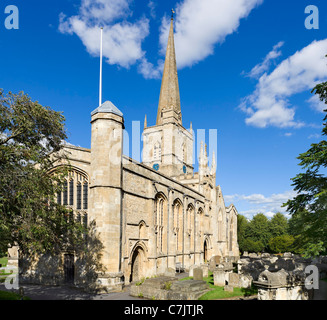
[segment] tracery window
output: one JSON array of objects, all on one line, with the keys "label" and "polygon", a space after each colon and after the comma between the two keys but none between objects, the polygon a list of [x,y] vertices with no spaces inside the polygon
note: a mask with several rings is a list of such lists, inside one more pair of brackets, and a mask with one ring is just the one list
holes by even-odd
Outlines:
[{"label": "tracery window", "polygon": [[67,179],[63,182],[62,191],[57,193],[57,203],[67,206],[71,209],[73,213],[75,218],[87,225],[88,196],[88,187],[89,189],[88,179],[86,174],[76,170],[73,170],[69,172]]},{"label": "tracery window", "polygon": [[156,202],[156,210],[155,227],[157,235],[157,249],[159,253],[163,253],[166,251],[167,239],[165,224],[167,211],[165,198],[161,195],[157,197]]},{"label": "tracery window", "polygon": [[183,230],[183,223],[182,221],[183,217],[182,210],[182,206],[180,202],[176,200],[173,206],[173,211],[174,229],[174,233],[176,236],[176,251],[178,252],[182,252]]},{"label": "tracery window", "polygon": [[191,205],[188,206],[187,215],[187,232],[189,236],[189,250],[192,251],[194,250],[194,207]]}]

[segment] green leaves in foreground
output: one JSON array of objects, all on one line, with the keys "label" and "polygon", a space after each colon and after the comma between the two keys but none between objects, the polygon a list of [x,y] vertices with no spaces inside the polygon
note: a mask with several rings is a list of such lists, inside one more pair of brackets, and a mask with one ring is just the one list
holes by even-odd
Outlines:
[{"label": "green leaves in foreground", "polygon": [[0,89],[0,242],[2,246],[18,244],[22,253],[29,253],[56,252],[64,248],[68,245],[74,245],[82,242],[83,227],[71,218],[69,211],[65,208],[57,204],[55,198],[69,169],[69,166],[56,167],[57,162],[65,159],[64,155],[59,154],[63,147],[63,142],[66,138],[64,119],[62,114],[31,100],[28,96],[22,93],[14,94],[9,92],[6,96]]},{"label": "green leaves in foreground", "polygon": [[[327,144],[326,140],[322,140],[318,143],[312,144],[310,149],[298,157],[300,161],[300,165],[304,171],[292,179],[294,188],[299,194],[293,199],[288,201],[284,206],[287,206],[287,210],[292,216],[298,237],[297,241],[306,248],[305,251],[308,255],[325,251],[327,247],[327,179],[326,175],[327,159]],[[320,100],[327,103],[327,81],[316,86],[312,92],[318,95]],[[323,123],[322,137],[327,135],[327,122]],[[327,121],[327,116],[326,114],[323,121]]]}]

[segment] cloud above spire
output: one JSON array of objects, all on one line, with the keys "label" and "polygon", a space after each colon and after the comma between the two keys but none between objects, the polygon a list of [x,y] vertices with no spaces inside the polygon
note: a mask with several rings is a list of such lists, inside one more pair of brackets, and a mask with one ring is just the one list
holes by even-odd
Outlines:
[{"label": "cloud above spire", "polygon": [[[203,60],[214,53],[215,45],[224,42],[227,36],[233,33],[238,29],[241,19],[246,18],[254,8],[261,4],[264,0],[235,0],[231,1],[219,0],[184,0],[176,6],[175,39],[176,52],[178,68],[189,67]],[[163,18],[160,33],[161,54],[165,49],[168,37],[169,27],[168,15]]]},{"label": "cloud above spire", "polygon": [[[142,47],[150,33],[150,21],[158,17],[158,1],[149,0],[148,5],[144,7],[144,14],[137,20],[131,6],[137,3],[133,0],[81,0],[80,6],[76,15],[70,16],[61,13],[59,17],[59,32],[72,35],[76,34],[81,40],[90,54],[94,56],[99,55],[99,26],[104,26],[103,53],[107,63],[128,69],[135,64],[139,72],[146,78],[160,78],[163,70],[163,61],[167,43],[170,20],[169,12],[162,18],[159,33],[159,48],[158,57],[150,59],[148,54]],[[175,36],[176,53],[178,68],[189,67],[203,60],[214,53],[214,48],[216,44],[224,42],[227,36],[238,30],[241,19],[246,18],[255,7],[261,4],[264,0],[235,0],[231,1],[219,0],[185,0],[177,3],[176,8],[175,25],[176,29]]]},{"label": "cloud above spire", "polygon": [[100,36],[99,27],[103,25],[103,53],[107,63],[113,65],[117,65],[121,67],[128,68],[144,59],[145,53],[142,49],[142,44],[144,40],[149,34],[149,19],[144,16],[131,22],[132,12],[130,8],[131,0],[82,0],[79,9],[78,14],[68,17],[62,12],[59,17],[59,31],[68,34],[76,34],[81,40],[90,54],[94,56],[99,56],[99,50]]}]

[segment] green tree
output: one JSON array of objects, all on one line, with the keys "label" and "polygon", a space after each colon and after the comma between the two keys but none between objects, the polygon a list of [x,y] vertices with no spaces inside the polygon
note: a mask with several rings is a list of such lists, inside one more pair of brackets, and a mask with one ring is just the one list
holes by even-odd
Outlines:
[{"label": "green tree", "polygon": [[281,253],[293,251],[293,245],[295,240],[293,236],[285,234],[278,236],[270,239],[268,244],[269,248],[272,253]]},{"label": "green tree", "polygon": [[[327,246],[327,179],[325,172],[327,165],[327,143],[325,139],[318,143],[312,144],[309,150],[298,157],[300,161],[299,164],[305,172],[299,174],[293,179],[294,190],[298,192],[297,196],[285,204],[289,213],[298,219],[292,228],[296,227],[296,232],[303,245],[308,248],[312,245],[322,242],[324,244],[319,247],[323,252]],[[327,104],[327,81],[316,86],[312,91],[319,96],[320,100]],[[323,123],[322,135],[327,136],[327,123]],[[323,119],[327,122],[327,114]]]},{"label": "green tree", "polygon": [[63,141],[66,137],[64,122],[64,118],[62,114],[31,100],[28,96],[22,93],[14,94],[9,92],[6,96],[0,89],[0,244],[5,245],[19,245],[21,253],[37,253],[58,251],[68,242],[72,245],[81,241],[84,231],[81,225],[72,219],[68,211],[56,203],[55,195],[59,191],[68,168],[64,167],[55,176],[48,173],[54,169],[56,161],[60,160],[59,152],[63,147]]},{"label": "green tree", "polygon": [[288,220],[283,214],[278,212],[279,213],[274,214],[269,223],[269,229],[272,237],[275,237],[287,234],[288,224]]},{"label": "green tree", "polygon": [[238,240],[239,248],[241,252],[248,251],[248,249],[244,247],[245,242],[246,238],[246,230],[248,226],[249,223],[246,217],[240,214],[237,217],[237,226]]},{"label": "green tree", "polygon": [[266,248],[271,237],[271,234],[269,228],[269,220],[264,214],[260,213],[257,213],[252,219],[247,228],[246,235],[247,238],[249,238],[255,242],[260,242],[262,243],[264,248]]},{"label": "green tree", "polygon": [[243,242],[243,252],[246,251],[253,253],[257,253],[262,252],[265,248],[264,244],[260,241],[254,241],[254,240],[250,238],[246,238]]}]

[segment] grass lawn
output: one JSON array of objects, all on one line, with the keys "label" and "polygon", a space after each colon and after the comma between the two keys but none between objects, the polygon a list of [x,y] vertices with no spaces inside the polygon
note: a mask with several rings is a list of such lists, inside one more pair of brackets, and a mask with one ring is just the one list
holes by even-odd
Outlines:
[{"label": "grass lawn", "polygon": [[1,258],[0,259],[0,264],[2,264],[2,268],[3,267],[7,266],[8,258],[7,257],[3,257]]},{"label": "grass lawn", "polygon": [[[21,299],[20,295],[12,292],[2,291],[0,291],[0,300],[21,300]],[[23,299],[24,300],[30,300],[30,298],[24,296]]]},{"label": "grass lawn", "polygon": [[[224,287],[222,287],[214,286],[213,274],[210,271],[208,277],[204,277],[203,280],[207,282],[211,291],[208,292],[199,298],[199,300],[214,300],[227,298],[248,296],[257,294],[257,291],[254,289],[234,288],[234,292],[228,292],[224,291]],[[188,277],[180,280],[180,281],[193,279],[193,277]]]}]

